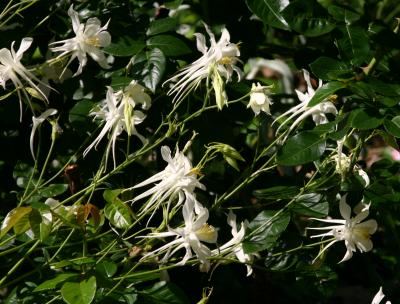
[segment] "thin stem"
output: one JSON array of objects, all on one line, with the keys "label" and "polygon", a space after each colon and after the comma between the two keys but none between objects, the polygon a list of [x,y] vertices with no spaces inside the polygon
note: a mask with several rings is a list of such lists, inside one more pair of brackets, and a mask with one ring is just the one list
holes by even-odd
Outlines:
[{"label": "thin stem", "polygon": [[31,253],[35,250],[35,249],[40,243],[40,241],[38,239],[33,245],[19,261],[14,265],[0,281],[0,287],[5,282],[14,271],[18,269],[18,268],[25,260],[29,255]]},{"label": "thin stem", "polygon": [[59,254],[71,237],[73,233],[75,230],[76,229],[72,229],[68,236],[66,238],[63,242],[59,247],[52,257],[48,260],[48,263],[51,263],[54,258]]},{"label": "thin stem", "polygon": [[329,238],[331,239],[320,241],[315,243],[309,244],[305,244],[307,245],[301,244],[300,246],[287,250],[272,254],[273,257],[289,253],[304,249],[310,249],[316,246],[318,246],[332,241],[336,239],[334,238]]}]

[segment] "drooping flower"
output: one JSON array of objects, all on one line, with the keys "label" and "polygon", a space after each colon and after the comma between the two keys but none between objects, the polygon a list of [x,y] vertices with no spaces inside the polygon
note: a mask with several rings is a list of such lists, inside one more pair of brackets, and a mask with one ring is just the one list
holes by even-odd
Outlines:
[{"label": "drooping flower", "polygon": [[[310,107],[308,105],[309,102],[315,94],[315,91],[311,84],[310,76],[307,70],[303,70],[304,77],[306,81],[307,85],[307,91],[303,93],[297,90],[295,90],[299,100],[300,100],[300,104],[293,107],[289,110],[282,114],[274,120],[273,124],[282,118],[287,117],[281,124],[277,130],[277,134],[283,126],[287,124],[293,119],[297,117],[291,124],[288,130],[288,134],[298,125],[306,118],[311,115],[316,125],[324,124],[329,122],[325,114],[329,113],[337,116],[337,110],[333,103],[326,100],[314,106]],[[319,84],[318,88],[322,87],[322,80],[319,80]]]},{"label": "drooping flower", "polygon": [[356,217],[351,217],[351,208],[346,202],[346,195],[341,198],[339,206],[340,213],[343,219],[320,219],[314,218],[314,220],[335,224],[334,226],[310,228],[306,229],[321,230],[331,230],[329,232],[311,236],[312,238],[317,237],[333,236],[334,238],[319,254],[317,258],[333,244],[339,241],[345,241],[346,253],[342,260],[338,263],[349,260],[357,249],[361,252],[368,252],[373,248],[373,244],[369,237],[377,230],[377,222],[373,219],[362,222],[369,215],[369,205],[363,204],[361,208],[359,204],[354,210]]},{"label": "drooping flower", "polygon": [[232,239],[218,248],[218,250],[213,250],[213,255],[218,254],[225,255],[223,256],[235,255],[238,260],[242,263],[246,264],[247,270],[247,276],[251,275],[253,271],[251,265],[256,255],[254,254],[246,254],[244,251],[242,242],[245,235],[246,230],[248,223],[247,221],[241,223],[240,230],[237,230],[236,215],[231,211],[230,211],[227,218],[227,222],[231,227]]},{"label": "drooping flower", "polygon": [[21,80],[22,79],[28,83],[36,92],[41,97],[45,100],[47,100],[46,96],[40,89],[35,82],[43,84],[35,75],[28,70],[22,65],[21,60],[25,51],[32,45],[33,39],[28,37],[22,39],[19,49],[15,53],[14,47],[15,41],[12,42],[10,50],[6,48],[2,48],[0,51],[0,84],[5,90],[5,85],[8,80],[11,80],[15,87],[19,98],[20,106],[20,114],[22,120],[22,99],[21,95],[20,90],[24,93],[28,100],[30,99],[27,95],[25,87]]},{"label": "drooping flower", "polygon": [[[380,304],[382,300],[385,296],[383,293],[382,288],[381,286],[378,292],[374,297],[371,303],[372,304]],[[390,301],[386,301],[386,304],[391,304],[391,302]]]},{"label": "drooping flower", "polygon": [[251,107],[251,108],[255,114],[255,115],[259,115],[261,111],[266,112],[264,113],[270,114],[270,110],[269,107],[272,103],[269,98],[268,93],[269,92],[268,87],[264,86],[261,86],[259,82],[257,85],[253,82],[250,95],[250,100],[248,105],[247,108]]},{"label": "drooping flower", "polygon": [[161,156],[168,164],[163,171],[159,172],[146,180],[134,186],[133,188],[139,188],[151,184],[158,183],[143,193],[135,197],[132,202],[134,202],[146,197],[151,196],[151,197],[142,208],[142,211],[145,212],[153,206],[156,208],[166,201],[168,201],[168,206],[174,199],[178,198],[177,206],[183,203],[185,199],[196,201],[194,197],[194,191],[196,188],[205,189],[205,186],[198,181],[196,169],[192,167],[190,160],[181,152],[177,149],[173,158],[169,146],[163,146],[161,149]]},{"label": "drooping flower", "polygon": [[230,42],[230,35],[227,29],[223,29],[219,41],[217,42],[214,35],[206,24],[205,28],[210,38],[210,47],[207,47],[205,35],[198,33],[194,34],[197,40],[197,49],[204,55],[184,68],[176,75],[166,81],[165,83],[172,82],[176,82],[170,89],[167,94],[170,95],[175,95],[173,101],[176,102],[185,98],[192,90],[197,88],[203,79],[211,80],[215,95],[218,108],[221,109],[226,104],[227,100],[225,89],[225,83],[230,81],[235,70],[240,80],[242,72],[236,65],[240,52],[238,46]]},{"label": "drooping flower", "polygon": [[30,148],[33,159],[35,159],[33,144],[34,146],[34,138],[36,131],[40,124],[42,124],[47,118],[56,114],[57,114],[57,110],[53,108],[49,108],[40,115],[37,117],[33,116],[32,119],[32,123],[33,123],[31,132],[30,137]]},{"label": "drooping flower", "polygon": [[175,229],[169,228],[168,232],[152,233],[145,238],[162,238],[174,236],[177,238],[174,240],[151,252],[145,255],[143,259],[152,256],[156,253],[161,254],[166,252],[162,260],[163,263],[167,262],[176,252],[183,248],[186,250],[185,256],[175,265],[185,265],[188,260],[193,257],[192,251],[194,252],[202,265],[204,270],[208,271],[210,267],[210,263],[209,259],[211,255],[211,250],[201,242],[212,243],[216,243],[218,234],[216,229],[207,223],[209,215],[207,208],[197,206],[199,203],[195,201],[194,197],[188,197],[183,206],[182,211],[184,222],[184,227],[177,228]]},{"label": "drooping flower", "polygon": [[50,45],[56,45],[50,49],[54,52],[61,52],[61,54],[57,56],[60,57],[71,54],[71,57],[64,70],[65,70],[72,61],[77,58],[79,62],[79,66],[77,71],[74,76],[81,74],[83,68],[87,62],[87,54],[103,68],[108,69],[110,67],[104,54],[99,48],[108,46],[111,42],[111,35],[106,31],[109,21],[102,27],[99,18],[91,18],[87,20],[85,25],[80,22],[78,13],[74,10],[72,4],[68,11],[68,14],[72,21],[73,30],[76,36],[75,37],[51,43]]},{"label": "drooping flower", "polygon": [[[280,80],[281,91],[287,95],[291,95],[293,91],[293,74],[290,68],[283,60],[277,59],[270,60],[262,58],[250,58],[247,63],[248,67],[248,71],[245,78],[248,80],[254,80],[260,73],[262,77],[269,78],[276,78]],[[293,103],[294,99],[291,97],[280,98],[280,100],[283,104]]]},{"label": "drooping flower", "polygon": [[[130,94],[126,95],[123,91],[114,92],[112,88],[108,87],[106,98],[99,111],[93,111],[90,115],[94,115],[94,119],[101,120],[105,123],[101,131],[97,137],[84,151],[83,156],[86,156],[89,151],[94,147],[96,147],[106,134],[110,133],[110,140],[107,146],[106,156],[108,155],[111,148],[112,150],[114,165],[116,167],[115,148],[117,138],[122,132],[124,130],[130,135],[136,135],[145,145],[146,139],[136,131],[135,125],[140,124],[145,119],[146,115],[141,111],[134,109],[136,102],[140,103],[144,100],[149,103],[145,106],[150,106],[149,96],[140,89],[143,87],[136,83],[132,83],[128,86]],[[134,88],[136,87],[141,87],[138,89]],[[132,94],[133,91],[136,94]]]}]

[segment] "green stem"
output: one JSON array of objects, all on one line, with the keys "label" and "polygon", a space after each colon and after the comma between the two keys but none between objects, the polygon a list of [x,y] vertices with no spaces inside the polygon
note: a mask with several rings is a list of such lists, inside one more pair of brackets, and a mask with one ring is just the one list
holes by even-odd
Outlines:
[{"label": "green stem", "polygon": [[325,240],[310,244],[306,244],[306,245],[301,244],[300,246],[293,248],[289,250],[287,250],[280,252],[272,254],[273,257],[289,253],[304,249],[310,249],[316,246],[318,246],[332,241],[336,239],[334,238],[330,238],[332,239]]},{"label": "green stem", "polygon": [[59,247],[52,257],[48,260],[48,263],[51,263],[54,258],[59,254],[71,237],[73,233],[75,230],[76,229],[72,229],[68,236],[66,238],[63,242]]},{"label": "green stem", "polygon": [[14,271],[18,269],[18,268],[25,260],[29,255],[31,253],[35,250],[35,249],[40,243],[40,241],[38,239],[33,245],[18,262],[14,265],[0,281],[0,288],[4,282],[5,282]]}]

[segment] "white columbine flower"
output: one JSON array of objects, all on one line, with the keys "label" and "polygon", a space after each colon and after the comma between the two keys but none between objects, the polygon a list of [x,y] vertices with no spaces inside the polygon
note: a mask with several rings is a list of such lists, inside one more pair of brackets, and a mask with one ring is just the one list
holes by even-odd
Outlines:
[{"label": "white columbine flower", "polygon": [[184,68],[174,76],[165,82],[176,82],[168,92],[167,95],[175,95],[173,102],[180,101],[188,95],[190,91],[197,88],[203,79],[211,79],[215,94],[218,107],[220,110],[228,100],[225,91],[225,83],[231,80],[233,72],[235,70],[240,80],[242,72],[235,64],[239,59],[240,52],[238,46],[230,42],[230,35],[227,29],[223,29],[219,41],[217,42],[214,35],[206,24],[205,28],[210,38],[210,48],[206,44],[206,39],[204,35],[199,33],[194,34],[197,40],[197,49],[204,55]]},{"label": "white columbine flower", "polygon": [[30,148],[33,159],[35,159],[33,144],[34,146],[34,138],[36,131],[40,124],[41,124],[50,116],[57,114],[57,110],[53,108],[49,108],[40,115],[37,117],[33,116],[32,119],[33,124],[30,136]]},{"label": "white columbine flower", "polygon": [[150,208],[154,206],[157,208],[161,203],[168,200],[168,207],[174,198],[178,198],[177,206],[181,204],[186,200],[190,199],[195,201],[193,191],[194,193],[195,188],[205,189],[205,186],[198,181],[196,168],[193,168],[191,162],[184,154],[177,149],[173,158],[169,146],[163,146],[161,149],[161,156],[168,164],[163,171],[156,174],[144,181],[134,186],[133,188],[139,188],[151,184],[158,183],[151,188],[133,199],[134,202],[146,197],[152,196],[142,209],[144,213]]},{"label": "white columbine flower", "polygon": [[[115,147],[117,138],[122,132],[124,130],[130,135],[136,135],[145,145],[146,139],[136,131],[135,125],[139,124],[144,120],[146,116],[143,112],[133,109],[137,103],[147,102],[146,106],[150,106],[150,97],[142,90],[142,86],[134,82],[133,82],[127,87],[130,93],[126,94],[122,91],[114,92],[112,88],[108,87],[106,98],[100,110],[92,112],[90,115],[94,115],[94,119],[103,120],[105,123],[101,131],[97,137],[86,149],[83,154],[85,156],[94,147],[96,147],[106,134],[110,133],[110,140],[107,146],[106,154],[108,155],[111,148],[112,150],[114,165],[116,167],[115,152]],[[133,92],[136,94],[131,94]]]},{"label": "white columbine flower", "polygon": [[[292,94],[293,90],[293,76],[292,72],[290,68],[283,60],[277,59],[269,60],[262,58],[250,58],[248,61],[249,70],[246,76],[246,80],[254,80],[259,72],[262,72],[262,76],[269,78],[276,74],[280,75],[278,77],[282,82],[282,89],[285,94]],[[294,99],[290,98],[283,98],[280,100],[284,103],[290,102]]]},{"label": "white columbine flower", "polygon": [[269,107],[272,103],[269,98],[268,95],[269,91],[267,86],[261,86],[259,82],[257,85],[253,82],[250,95],[250,100],[248,105],[247,108],[251,107],[251,108],[255,114],[255,115],[259,115],[261,111],[266,112],[264,113],[270,114],[270,110]]},{"label": "white columbine flower", "polygon": [[231,231],[233,238],[223,245],[216,250],[213,250],[213,255],[219,254],[226,255],[235,255],[238,260],[242,263],[245,263],[247,267],[247,276],[251,275],[253,271],[251,265],[256,255],[254,254],[247,254],[244,252],[242,243],[248,223],[247,221],[241,223],[240,230],[237,230],[236,216],[231,210],[228,215],[227,220],[228,224],[232,227]]},{"label": "white columbine flower", "polygon": [[[372,304],[380,304],[382,300],[385,296],[383,293],[382,288],[381,286],[378,292],[374,297],[371,303]],[[386,301],[386,304],[391,304],[391,302],[390,301]]]},{"label": "white columbine flower", "polygon": [[361,252],[368,252],[373,248],[373,244],[369,237],[377,230],[377,222],[373,219],[362,222],[369,214],[369,205],[363,205],[361,209],[359,205],[354,210],[356,217],[351,217],[351,208],[346,202],[346,195],[341,198],[339,206],[340,213],[344,219],[321,219],[313,218],[316,220],[323,222],[337,224],[333,226],[313,228],[309,228],[307,229],[320,230],[331,230],[325,233],[311,236],[312,238],[316,237],[333,236],[334,238],[319,254],[317,258],[333,244],[339,241],[345,241],[346,253],[342,260],[339,263],[350,259],[357,248]]},{"label": "white columbine flower", "polygon": [[169,227],[168,232],[152,233],[146,237],[149,238],[163,238],[172,236],[176,236],[176,239],[145,255],[143,258],[144,259],[157,253],[167,252],[166,253],[162,260],[163,263],[167,262],[171,256],[172,256],[183,247],[186,251],[185,255],[177,265],[184,265],[192,256],[192,251],[194,252],[202,265],[204,270],[208,271],[210,267],[210,263],[208,259],[211,255],[211,250],[200,242],[212,243],[216,243],[218,234],[216,229],[207,223],[209,213],[207,209],[203,207],[196,206],[197,203],[193,197],[189,197],[183,206],[182,210],[184,221],[184,227],[173,229]]},{"label": "white columbine flower", "polygon": [[104,54],[100,49],[100,47],[107,47],[111,42],[111,35],[106,31],[109,21],[102,27],[99,18],[89,18],[85,24],[80,23],[78,13],[74,10],[72,4],[68,11],[68,14],[72,21],[73,30],[76,36],[73,38],[68,39],[51,43],[51,44],[56,46],[50,49],[54,52],[63,52],[57,57],[61,57],[71,53],[71,57],[65,68],[66,69],[71,62],[76,58],[79,60],[79,66],[77,72],[73,75],[75,76],[82,73],[83,68],[87,62],[87,53],[94,60],[98,62],[101,67],[106,69],[110,67]]},{"label": "white columbine flower", "polygon": [[20,104],[20,114],[22,120],[22,100],[21,95],[19,90],[21,89],[29,101],[29,97],[27,95],[25,87],[22,82],[21,79],[25,80],[29,85],[33,87],[40,96],[45,100],[47,100],[46,96],[34,82],[35,82],[44,84],[35,76],[22,65],[21,60],[24,52],[31,46],[33,39],[28,37],[22,39],[20,46],[17,52],[15,52],[14,47],[15,41],[12,42],[10,50],[6,48],[2,48],[0,51],[0,84],[5,90],[5,85],[8,80],[11,80],[17,90],[18,95]]},{"label": "white columbine flower", "polygon": [[[277,132],[293,118],[297,117],[291,125],[288,131],[288,134],[307,117],[311,115],[316,125],[324,124],[329,122],[325,114],[330,113],[337,116],[337,110],[331,101],[324,101],[314,106],[310,107],[308,105],[309,101],[311,100],[315,93],[315,91],[311,84],[309,72],[303,69],[304,77],[307,84],[307,92],[303,93],[297,90],[295,90],[299,100],[301,102],[275,119],[273,123],[284,117],[287,117],[277,130]],[[322,80],[319,80],[319,84],[318,88],[322,87]]]}]

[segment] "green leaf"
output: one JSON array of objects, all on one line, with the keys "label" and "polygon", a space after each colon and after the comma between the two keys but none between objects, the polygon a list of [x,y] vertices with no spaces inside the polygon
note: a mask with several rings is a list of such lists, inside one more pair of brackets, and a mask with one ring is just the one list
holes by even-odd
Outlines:
[{"label": "green leaf", "polygon": [[119,76],[113,76],[111,79],[111,85],[110,85],[114,90],[118,90],[122,89],[127,86],[131,83],[132,79],[131,77]]},{"label": "green leaf", "polygon": [[325,100],[334,93],[339,90],[345,87],[345,86],[342,82],[332,81],[330,82],[325,84],[318,88],[314,95],[311,99],[308,104],[308,108],[316,105],[324,101]]},{"label": "green leaf", "polygon": [[13,230],[15,234],[16,235],[20,235],[27,231],[30,227],[30,222],[29,217],[30,219],[30,213],[28,213],[26,214],[20,218],[18,220],[13,226]]},{"label": "green leaf", "polygon": [[74,128],[78,129],[82,127],[87,125],[92,120],[89,118],[89,114],[93,107],[94,107],[95,103],[89,100],[82,100],[78,102],[72,108],[69,113],[69,121]]},{"label": "green leaf", "polygon": [[18,225],[17,232],[21,232],[21,228],[23,230],[26,225],[26,220],[27,218],[29,222],[29,214],[32,210],[32,208],[30,207],[17,207],[9,212],[4,219],[3,222],[1,226],[0,234],[0,238],[2,238],[9,230],[17,225]]},{"label": "green leaf", "polygon": [[142,41],[136,41],[129,37],[125,36],[124,37],[120,37],[118,41],[110,44],[108,47],[103,48],[104,52],[116,56],[126,57],[135,55],[145,48],[145,43]]},{"label": "green leaf", "polygon": [[116,272],[118,267],[116,263],[109,261],[103,261],[96,265],[96,271],[106,278],[111,278]]},{"label": "green leaf", "polygon": [[396,116],[391,120],[385,119],[384,122],[385,130],[386,128],[387,132],[394,136],[398,138],[400,138],[400,116]]},{"label": "green leaf", "polygon": [[333,6],[333,4],[346,8],[350,9],[355,12],[361,15],[363,15],[364,11],[364,8],[365,0],[333,0],[335,1],[329,0],[317,0],[318,2],[319,3],[327,9],[329,9],[329,7]]},{"label": "green leaf", "polygon": [[158,35],[152,37],[147,40],[147,46],[151,48],[157,48],[161,50],[166,56],[179,56],[191,53],[193,51],[182,41],[183,40],[171,35]]},{"label": "green leaf", "polygon": [[140,294],[140,299],[139,303],[148,304],[185,304],[190,302],[185,295],[177,286],[172,283],[162,281],[155,284],[151,288],[144,291]]},{"label": "green leaf", "polygon": [[162,78],[165,68],[166,63],[166,59],[164,54],[161,50],[157,48],[153,48],[153,49],[146,53],[147,58],[147,62],[144,67],[142,73],[143,78],[143,82],[147,88],[151,90],[154,93],[158,84]]},{"label": "green leaf", "polygon": [[104,209],[104,213],[105,217],[109,220],[112,225],[118,228],[128,228],[132,223],[132,217],[130,208],[117,197],[122,192],[121,188],[116,190],[106,190],[103,194],[104,199],[108,202]]},{"label": "green leaf", "polygon": [[346,64],[340,61],[327,57],[320,57],[309,65],[314,75],[319,78],[325,80],[337,80],[341,78],[349,78],[352,73],[352,69]]},{"label": "green leaf", "polygon": [[299,188],[295,186],[276,186],[271,188],[256,190],[252,193],[258,198],[263,199],[269,199],[273,200],[278,199],[290,199],[297,195],[299,191]]},{"label": "green leaf", "polygon": [[283,212],[278,215],[274,215],[278,212],[271,210],[264,210],[256,216],[256,218],[249,224],[247,234],[248,236],[243,243],[244,251],[247,253],[252,253],[267,249],[270,250],[276,245],[276,240],[280,237],[281,233],[285,231],[289,223],[290,219],[289,213]]},{"label": "green leaf", "polygon": [[353,117],[351,122],[351,126],[354,128],[361,129],[372,129],[376,128],[382,124],[384,119],[377,111],[370,109],[358,109],[354,111],[353,112]]},{"label": "green leaf", "polygon": [[348,8],[336,5],[331,4],[330,6],[329,4],[328,10],[329,14],[333,16],[335,20],[340,21],[342,21],[348,24],[351,24],[360,19],[361,15],[348,9]]},{"label": "green leaf", "polygon": [[362,28],[358,26],[345,25],[340,27],[342,34],[343,35],[341,39],[338,39],[337,44],[341,57],[349,62],[355,66],[359,66],[369,59],[370,55],[370,50],[369,39],[365,32]]},{"label": "green leaf", "polygon": [[69,187],[68,184],[52,184],[48,186],[39,190],[39,194],[44,197],[47,198],[51,198],[61,194],[65,192],[68,188]]},{"label": "green leaf", "polygon": [[292,29],[306,36],[313,37],[319,36],[328,33],[333,30],[336,26],[334,22],[323,8],[319,4],[312,0],[296,0],[292,2],[283,10],[282,14]]},{"label": "green leaf", "polygon": [[50,290],[58,288],[61,283],[77,278],[79,275],[75,273],[63,273],[58,275],[54,278],[49,280],[47,280],[42,283],[33,290],[34,292],[38,292],[46,290]]},{"label": "green leaf", "polygon": [[322,138],[318,132],[304,131],[288,139],[285,144],[282,148],[278,153],[277,160],[278,164],[283,165],[291,166],[303,164],[311,162],[317,160],[324,153],[326,144],[324,138]]},{"label": "green leaf", "polygon": [[80,283],[67,282],[62,286],[61,290],[61,294],[64,301],[69,304],[89,304],[93,301],[96,291],[96,278],[93,276],[88,279],[80,282]]},{"label": "green leaf", "polygon": [[283,9],[282,4],[281,6],[282,0],[245,0],[250,10],[266,24],[270,25],[277,28],[288,30],[289,28],[288,24],[284,18],[281,13]]},{"label": "green leaf", "polygon": [[124,189],[116,189],[112,190],[105,190],[103,194],[103,198],[105,199],[107,203],[113,203],[115,199],[116,200],[123,190]]},{"label": "green leaf", "polygon": [[35,235],[41,242],[45,242],[51,232],[53,222],[53,218],[52,213],[51,213],[49,208],[45,208],[41,209],[33,209],[29,216],[29,218],[30,226]]},{"label": "green leaf", "polygon": [[155,35],[170,31],[174,31],[176,28],[178,24],[177,20],[174,18],[168,17],[166,18],[158,19],[151,22],[149,27],[146,33],[149,36]]},{"label": "green leaf", "polygon": [[315,193],[308,193],[310,194],[305,194],[298,197],[295,201],[290,207],[290,210],[296,213],[307,216],[314,217],[327,217],[329,210],[329,205],[327,201],[322,201],[323,197],[321,194]]}]

